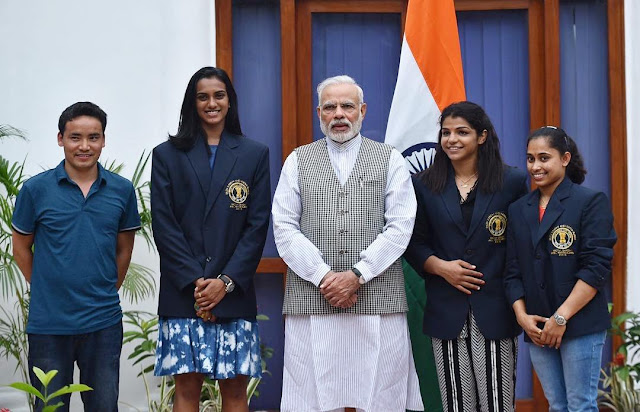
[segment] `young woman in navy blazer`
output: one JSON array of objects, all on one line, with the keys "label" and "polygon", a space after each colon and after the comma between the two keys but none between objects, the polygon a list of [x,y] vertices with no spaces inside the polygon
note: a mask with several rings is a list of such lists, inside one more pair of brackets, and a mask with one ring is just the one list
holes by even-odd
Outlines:
[{"label": "young woman in navy blazer", "polygon": [[225,410],[248,411],[246,391],[249,376],[261,377],[261,363],[253,277],[261,256],[267,233],[270,205],[268,147],[242,136],[236,93],[228,76],[221,68],[205,67],[196,72],[189,81],[182,106],[178,133],[154,149],[151,185],[151,203],[154,238],[160,257],[159,330],[155,375],[173,375],[175,379],[174,411],[197,411],[203,381],[206,376],[218,380]]},{"label": "young woman in navy blazer", "polygon": [[442,398],[445,411],[495,411],[513,411],[515,403],[515,377],[518,325],[504,293],[503,278],[506,247],[507,210],[510,204],[528,191],[525,172],[503,164],[499,150],[499,141],[491,121],[481,107],[471,102],[459,102],[446,107],[441,114],[439,142],[431,168],[413,178],[418,204],[414,233],[405,256],[410,263],[425,279],[427,299],[424,315],[424,332],[431,337]]},{"label": "young woman in navy blazer", "polygon": [[604,193],[579,186],[584,180],[586,172],[576,144],[562,129],[549,126],[534,131],[529,137],[527,147],[527,169],[538,188],[511,206],[509,212],[507,271],[505,278],[506,293],[513,306],[518,322],[526,333],[525,340],[534,343],[530,348],[530,356],[550,405],[550,411],[597,411],[597,394],[602,350],[610,320],[604,288],[610,277],[613,249],[616,239],[609,201]]}]

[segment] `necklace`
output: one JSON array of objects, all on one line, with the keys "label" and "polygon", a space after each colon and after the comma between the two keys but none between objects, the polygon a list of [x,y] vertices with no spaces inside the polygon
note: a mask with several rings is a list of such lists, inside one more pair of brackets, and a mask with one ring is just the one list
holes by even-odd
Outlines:
[{"label": "necklace", "polygon": [[456,180],[457,180],[460,182],[460,186],[463,188],[465,188],[469,187],[469,182],[475,177],[476,177],[478,172],[475,172],[474,174],[467,179],[465,180],[457,176],[455,176]]},{"label": "necklace", "polygon": [[547,208],[548,204],[550,199],[546,199],[546,200],[544,203],[542,198],[540,198],[539,205],[540,208],[544,210]]}]

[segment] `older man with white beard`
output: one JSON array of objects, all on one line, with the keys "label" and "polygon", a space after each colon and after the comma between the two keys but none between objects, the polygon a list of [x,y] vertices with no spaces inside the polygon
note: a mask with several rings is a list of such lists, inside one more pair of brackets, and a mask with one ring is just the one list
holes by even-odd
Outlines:
[{"label": "older man with white beard", "polygon": [[319,105],[317,112],[325,138],[296,149],[285,161],[273,202],[274,234],[278,251],[288,267],[284,305],[285,323],[285,353],[281,412],[340,411],[344,408],[354,408],[359,411],[392,412],[423,409],[409,338],[406,314],[407,306],[400,258],[408,244],[415,220],[416,199],[402,155],[390,146],[370,140],[359,134],[366,111],[362,89],[349,76],[336,76],[323,81],[317,88]]}]

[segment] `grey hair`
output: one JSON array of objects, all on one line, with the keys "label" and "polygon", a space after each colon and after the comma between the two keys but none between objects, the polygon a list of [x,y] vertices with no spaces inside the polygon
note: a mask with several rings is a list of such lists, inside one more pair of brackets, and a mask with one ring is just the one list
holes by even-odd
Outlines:
[{"label": "grey hair", "polygon": [[343,84],[350,84],[355,86],[357,90],[359,100],[359,104],[364,103],[364,96],[362,88],[360,87],[354,79],[349,76],[345,75],[341,75],[328,78],[319,83],[317,87],[318,103],[319,107],[321,104],[321,95],[324,89],[328,86]]}]

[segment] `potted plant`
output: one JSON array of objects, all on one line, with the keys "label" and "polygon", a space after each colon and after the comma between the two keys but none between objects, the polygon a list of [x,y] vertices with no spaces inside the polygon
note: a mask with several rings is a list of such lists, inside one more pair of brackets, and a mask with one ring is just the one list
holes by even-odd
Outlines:
[{"label": "potted plant", "polygon": [[637,359],[640,347],[640,313],[626,312],[613,318],[610,333],[622,339],[622,344],[618,347],[613,360],[602,373],[599,405],[617,412],[640,412],[640,389],[637,389],[640,382],[640,364]]}]

